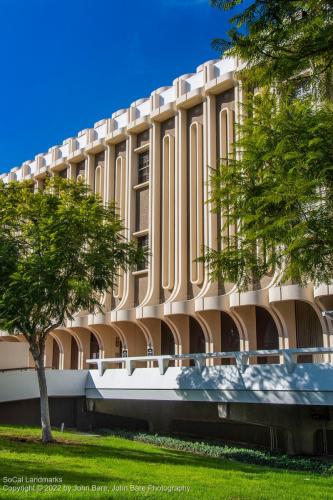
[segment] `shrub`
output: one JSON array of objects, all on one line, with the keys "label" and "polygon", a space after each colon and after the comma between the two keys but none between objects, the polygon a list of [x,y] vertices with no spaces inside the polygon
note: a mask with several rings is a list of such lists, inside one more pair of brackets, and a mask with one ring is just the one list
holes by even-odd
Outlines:
[{"label": "shrub", "polygon": [[132,431],[116,429],[112,430],[106,429],[100,429],[98,432],[104,435],[114,436],[155,445],[184,452],[188,452],[214,458],[218,458],[230,460],[236,460],[240,462],[277,468],[317,473],[330,475],[333,474],[333,463],[330,459],[324,460],[300,456],[290,456],[280,453],[274,453],[264,450],[244,448],[235,446],[213,444],[206,441],[195,441],[188,439],[182,439],[168,436]]}]

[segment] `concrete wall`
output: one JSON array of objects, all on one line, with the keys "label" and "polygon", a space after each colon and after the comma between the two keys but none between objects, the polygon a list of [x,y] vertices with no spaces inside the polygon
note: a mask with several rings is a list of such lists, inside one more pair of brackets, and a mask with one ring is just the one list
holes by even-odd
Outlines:
[{"label": "concrete wall", "polygon": [[0,369],[25,368],[29,366],[29,348],[28,343],[22,342],[12,342],[0,341]]}]

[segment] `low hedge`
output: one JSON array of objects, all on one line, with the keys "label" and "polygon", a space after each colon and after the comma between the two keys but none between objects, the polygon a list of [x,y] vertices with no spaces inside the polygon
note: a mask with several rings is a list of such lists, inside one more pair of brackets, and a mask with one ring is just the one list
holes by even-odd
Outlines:
[{"label": "low hedge", "polygon": [[116,429],[112,430],[106,429],[101,429],[97,432],[104,435],[108,435],[146,443],[180,451],[193,453],[209,457],[235,460],[249,464],[261,465],[271,467],[292,470],[311,472],[328,475],[333,475],[333,461],[328,459],[321,459],[299,456],[289,456],[285,454],[273,453],[268,451],[224,445],[213,444],[206,441],[195,441],[188,439],[183,439],[162,435]]}]

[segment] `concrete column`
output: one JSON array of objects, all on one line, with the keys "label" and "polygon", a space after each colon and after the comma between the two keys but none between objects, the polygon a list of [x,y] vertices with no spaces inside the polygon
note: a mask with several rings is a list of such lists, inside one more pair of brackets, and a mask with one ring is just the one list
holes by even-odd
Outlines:
[{"label": "concrete column", "polygon": [[95,156],[91,154],[87,154],[86,167],[86,183],[88,184],[92,191],[94,191],[95,171]]},{"label": "concrete column", "polygon": [[114,187],[114,175],[115,153],[115,146],[112,144],[108,144],[105,151],[105,166],[104,189],[104,199],[106,204],[110,203],[113,199]]},{"label": "concrete column", "polygon": [[294,301],[282,301],[274,303],[274,307],[279,313],[282,325],[285,340],[284,345],[285,348],[297,348],[296,334],[296,330],[295,309]]},{"label": "concrete column", "polygon": [[[214,95],[208,94],[205,108],[206,112],[206,146],[205,148],[207,156],[207,160],[204,164],[204,179],[205,201],[209,200],[209,182],[211,173],[211,169],[216,169],[217,153],[216,143],[217,139],[216,120],[216,99]],[[217,214],[212,211],[213,207],[211,203],[205,203],[205,209],[208,212],[206,218],[205,245],[213,249],[217,249]],[[209,293],[216,295],[218,294],[218,282],[215,281],[208,284]]]},{"label": "concrete column", "polygon": [[[221,316],[219,311],[209,310],[211,311],[206,311],[200,312],[200,315],[206,323],[209,330],[211,336],[211,340],[210,345],[206,347],[207,352],[217,352],[221,351]],[[215,364],[220,364],[220,360],[215,360]]]},{"label": "concrete column", "polygon": [[256,317],[255,306],[242,306],[238,307],[235,307],[235,313],[241,322],[243,327],[244,335],[244,340],[241,339],[241,350],[256,350],[257,346],[256,331]]},{"label": "concrete column", "polygon": [[45,346],[44,362],[46,367],[52,367],[53,349],[53,339],[49,334],[46,339]]},{"label": "concrete column", "polygon": [[176,231],[178,238],[178,242],[176,239],[176,256],[177,254],[176,278],[178,278],[177,299],[182,300],[187,299],[187,261],[188,257],[187,246],[187,227],[188,223],[187,204],[187,111],[181,108],[178,113],[178,127],[176,131],[178,139],[177,141],[178,147],[178,161],[176,165],[176,178],[177,180],[175,193],[177,202],[176,218],[178,222],[176,227]]},{"label": "concrete column", "polygon": [[75,180],[76,178],[76,164],[72,162],[69,162],[68,173],[68,178],[72,180]]},{"label": "concrete column", "polygon": [[[189,340],[189,316],[183,315],[172,315],[167,317],[168,321],[171,323],[178,333],[181,340],[181,344],[176,346],[176,354],[190,354],[189,349],[190,345]],[[180,360],[179,362],[179,366],[187,366],[189,362]]]},{"label": "concrete column", "polygon": [[147,328],[152,339],[154,354],[160,354],[161,352],[161,321],[158,319],[152,318],[148,318],[150,319],[144,319],[139,321]]},{"label": "concrete column", "polygon": [[154,122],[150,131],[150,169],[149,176],[150,180],[149,193],[149,225],[150,247],[151,254],[149,260],[148,289],[144,305],[152,303],[159,303],[161,280],[161,260],[160,255],[161,251],[160,247],[161,227],[160,207],[161,203],[160,181],[161,175],[161,162],[160,158],[161,154],[160,148],[161,138],[160,123]]},{"label": "concrete column", "polygon": [[[130,134],[126,144],[126,167],[127,171],[126,178],[126,191],[125,214],[124,222],[125,230],[125,237],[130,240],[132,238],[132,234],[135,230],[135,201],[136,203],[135,193],[133,187],[136,177],[136,168],[137,168],[134,150],[136,146],[136,135]],[[123,309],[133,307],[134,301],[134,278],[131,271],[127,271],[124,275],[124,288],[123,299],[121,303]]]}]

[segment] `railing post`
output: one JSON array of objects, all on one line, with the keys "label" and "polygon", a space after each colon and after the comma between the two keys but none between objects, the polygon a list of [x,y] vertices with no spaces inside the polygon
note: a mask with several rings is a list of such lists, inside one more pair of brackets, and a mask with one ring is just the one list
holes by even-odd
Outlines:
[{"label": "railing post", "polygon": [[295,367],[295,363],[294,359],[293,354],[290,350],[283,350],[282,354],[284,363],[286,366],[288,373],[292,373],[294,371]]},{"label": "railing post", "polygon": [[237,366],[240,372],[243,373],[246,369],[248,365],[249,356],[245,354],[240,353],[235,355],[236,363]]},{"label": "railing post", "polygon": [[206,358],[192,358],[194,359],[195,367],[201,369],[205,367]]},{"label": "railing post", "polygon": [[102,377],[104,373],[102,360],[98,360],[97,363],[98,372],[100,377]]},{"label": "railing post", "polygon": [[160,375],[164,375],[168,367],[169,363],[169,359],[162,358],[158,358],[158,364]]},{"label": "railing post", "polygon": [[132,360],[130,359],[126,359],[126,367],[127,373],[129,376],[132,375],[132,374],[134,370],[134,365]]}]

